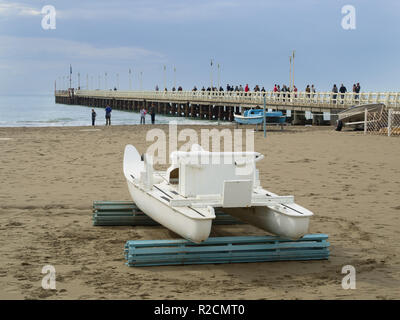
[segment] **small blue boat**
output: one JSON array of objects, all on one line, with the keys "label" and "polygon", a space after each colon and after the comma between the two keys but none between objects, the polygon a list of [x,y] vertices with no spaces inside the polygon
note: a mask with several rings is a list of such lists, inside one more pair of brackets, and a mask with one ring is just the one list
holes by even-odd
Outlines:
[{"label": "small blue boat", "polygon": [[[249,110],[245,110],[243,115],[239,115],[235,114],[234,118],[237,123],[246,124],[259,124],[263,123],[264,119],[264,110],[262,109],[247,109]],[[282,124],[286,121],[286,116],[280,111],[275,111],[273,112],[266,112],[265,114],[267,123],[273,123]]]}]

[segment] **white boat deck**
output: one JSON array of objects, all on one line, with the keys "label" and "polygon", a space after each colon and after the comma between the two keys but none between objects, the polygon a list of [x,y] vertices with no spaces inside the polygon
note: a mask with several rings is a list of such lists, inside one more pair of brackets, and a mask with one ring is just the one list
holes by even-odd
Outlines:
[{"label": "white boat deck", "polygon": [[[169,206],[173,206],[170,204],[174,201],[186,200],[184,196],[180,195],[176,190],[173,185],[167,184],[166,181],[158,184],[154,184],[152,189],[148,191],[148,194],[160,201],[168,205]],[[185,215],[191,218],[196,219],[202,219],[202,218],[206,219],[215,218],[215,215],[211,214],[206,207],[200,208],[194,208],[189,205],[185,206],[174,207],[174,209],[179,211]]]}]

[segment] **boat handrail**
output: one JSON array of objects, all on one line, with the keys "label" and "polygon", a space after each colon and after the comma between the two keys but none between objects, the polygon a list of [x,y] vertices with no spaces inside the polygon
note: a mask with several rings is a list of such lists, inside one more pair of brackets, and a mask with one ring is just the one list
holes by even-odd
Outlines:
[{"label": "boat handrail", "polygon": [[250,161],[245,161],[246,163],[257,162],[264,159],[264,155],[258,152],[220,152],[198,151],[175,151],[171,153],[170,157],[172,164],[178,163],[180,159],[189,159],[187,158],[195,159],[198,157],[202,159],[214,158],[225,157],[240,158],[255,157]]}]

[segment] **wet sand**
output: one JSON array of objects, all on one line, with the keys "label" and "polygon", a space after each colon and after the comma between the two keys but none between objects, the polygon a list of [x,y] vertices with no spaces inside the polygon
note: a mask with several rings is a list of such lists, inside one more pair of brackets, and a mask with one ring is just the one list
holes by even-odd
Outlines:
[{"label": "wet sand", "polygon": [[[262,187],[281,195],[294,194],[296,202],[315,212],[310,224],[310,233],[328,233],[331,245],[331,258],[327,261],[254,263],[239,264],[150,267],[133,268],[125,266],[124,245],[127,240],[140,239],[170,239],[178,236],[162,227],[93,227],[91,219],[92,200],[130,200],[122,169],[123,147],[129,143],[134,144],[143,153],[152,142],[146,142],[146,131],[153,126],[139,126],[99,127],[95,131],[88,127],[38,128],[0,128],[0,178],[0,299],[287,299],[400,299],[400,234],[400,155],[399,138],[364,135],[360,132],[336,132],[330,127],[291,127],[284,130],[269,132],[266,140],[261,132],[255,133],[255,150],[266,155],[265,159],[258,163]],[[248,235],[264,234],[258,228],[247,225],[213,227],[212,236]],[[49,264],[56,268],[57,290],[41,289],[42,267]],[[342,268],[347,264],[356,268],[356,290],[342,290]],[[196,130],[209,127],[195,126]]]}]

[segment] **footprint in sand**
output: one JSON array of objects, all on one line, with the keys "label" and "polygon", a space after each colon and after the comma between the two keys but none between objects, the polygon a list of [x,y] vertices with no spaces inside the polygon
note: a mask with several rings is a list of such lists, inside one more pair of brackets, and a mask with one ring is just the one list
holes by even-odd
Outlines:
[{"label": "footprint in sand", "polygon": [[78,131],[85,132],[92,132],[101,131],[101,129],[83,129]]}]

